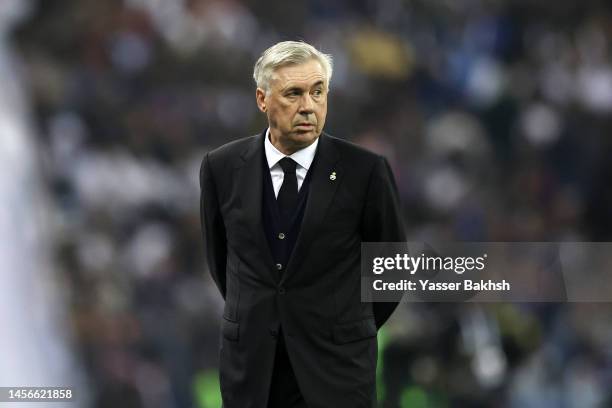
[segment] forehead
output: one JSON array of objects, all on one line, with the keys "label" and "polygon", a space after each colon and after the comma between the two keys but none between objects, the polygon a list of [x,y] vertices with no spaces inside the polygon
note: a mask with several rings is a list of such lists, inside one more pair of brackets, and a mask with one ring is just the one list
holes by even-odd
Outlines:
[{"label": "forehead", "polygon": [[294,64],[278,67],[274,72],[272,77],[275,87],[283,88],[289,86],[310,86],[318,82],[323,81],[325,82],[325,72],[320,62],[314,58],[301,64]]}]

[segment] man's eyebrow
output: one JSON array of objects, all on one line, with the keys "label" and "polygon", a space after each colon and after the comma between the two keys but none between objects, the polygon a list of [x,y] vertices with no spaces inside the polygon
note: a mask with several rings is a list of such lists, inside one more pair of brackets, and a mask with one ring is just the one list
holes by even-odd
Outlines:
[{"label": "man's eyebrow", "polygon": [[[296,85],[290,85],[283,89],[282,88],[282,92],[297,91],[302,91],[305,89],[300,86]],[[324,81],[323,80],[319,80],[310,87],[315,87],[324,85]]]},{"label": "man's eyebrow", "polygon": [[283,89],[282,92],[297,91],[303,91],[303,88],[300,87],[296,85],[292,85]]}]

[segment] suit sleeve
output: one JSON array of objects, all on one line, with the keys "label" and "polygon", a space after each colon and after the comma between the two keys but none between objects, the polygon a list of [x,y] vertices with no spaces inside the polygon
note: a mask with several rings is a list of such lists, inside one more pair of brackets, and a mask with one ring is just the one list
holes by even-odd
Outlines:
[{"label": "suit sleeve", "polygon": [[225,300],[226,292],[226,267],[227,245],[225,229],[219,205],[217,192],[210,166],[209,159],[209,154],[207,153],[203,161],[200,171],[200,185],[201,189],[200,206],[200,211],[201,225],[206,251],[207,260],[210,273],[222,296]]},{"label": "suit sleeve", "polygon": [[[402,217],[397,187],[390,167],[385,157],[379,157],[370,177],[364,213],[362,236],[362,242],[406,242],[404,222]],[[399,300],[395,302],[373,302],[373,310],[377,328],[381,327],[387,320],[398,305]]]}]

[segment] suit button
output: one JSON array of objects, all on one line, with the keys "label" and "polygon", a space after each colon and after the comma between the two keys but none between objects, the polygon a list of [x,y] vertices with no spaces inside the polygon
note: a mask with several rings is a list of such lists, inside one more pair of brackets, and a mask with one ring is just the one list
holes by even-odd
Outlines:
[{"label": "suit button", "polygon": [[276,266],[278,270],[282,270],[283,267],[282,264],[278,263],[277,262]]},{"label": "suit button", "polygon": [[285,239],[286,235],[285,234],[281,232],[281,233],[278,234],[278,238],[281,240]]},{"label": "suit button", "polygon": [[276,338],[278,335],[278,330],[274,329],[270,329],[270,333],[272,337]]},{"label": "suit button", "polygon": [[278,288],[278,292],[280,295],[284,295],[286,292],[285,288],[281,286]]}]

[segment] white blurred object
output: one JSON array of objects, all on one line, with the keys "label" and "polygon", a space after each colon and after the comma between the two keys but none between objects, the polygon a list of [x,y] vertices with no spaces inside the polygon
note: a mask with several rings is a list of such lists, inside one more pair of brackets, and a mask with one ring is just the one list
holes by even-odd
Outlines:
[{"label": "white blurred object", "polygon": [[141,278],[150,278],[159,273],[163,273],[163,269],[160,269],[171,255],[173,240],[172,234],[169,228],[160,223],[149,223],[139,228],[127,246],[123,255],[127,270],[133,271],[135,275]]},{"label": "white blurred object", "polygon": [[[78,196],[85,206],[94,209],[104,208],[115,217],[125,216],[127,210],[134,210],[145,203],[156,204],[181,211],[186,205],[190,208],[194,201],[193,192],[187,188],[189,180],[185,175],[175,169],[151,159],[140,159],[128,153],[117,149],[113,151],[105,152],[84,151],[76,161],[69,176],[76,187]],[[118,174],[121,179],[121,183],[117,183]]]},{"label": "white blurred object", "polygon": [[448,112],[432,119],[426,130],[426,141],[429,151],[436,156],[444,156],[456,153],[461,153],[470,156],[481,156],[485,154],[490,150],[486,138],[485,132],[477,118],[469,113],[461,112]]},{"label": "white blurred object", "polygon": [[2,0],[0,3],[0,35],[3,36],[18,22],[28,15],[32,8],[31,2],[27,0]]},{"label": "white blurred object", "polygon": [[570,407],[593,408],[605,406],[606,400],[606,389],[603,383],[600,379],[600,369],[591,361],[582,357],[574,357],[568,366],[564,373],[564,394],[565,400]]},{"label": "white blurred object", "polygon": [[522,132],[530,143],[535,146],[545,147],[553,144],[559,139],[562,126],[561,118],[557,112],[552,108],[542,103],[535,103],[528,106],[521,115],[520,121],[520,125]]},{"label": "white blurred object", "polygon": [[586,108],[598,113],[608,113],[612,111],[612,68],[608,65],[603,65],[599,66],[585,66],[579,69],[577,76],[578,92],[578,98]]},{"label": "white blurred object", "polygon": [[495,102],[501,95],[506,85],[507,80],[505,71],[501,65],[495,60],[488,58],[479,58],[473,66],[469,74],[467,85],[467,93],[471,100],[478,106],[488,106]]},{"label": "white blurred object", "polygon": [[547,353],[548,344],[527,358],[527,360],[517,367],[512,377],[509,382],[509,396],[510,402],[509,407],[514,408],[534,408],[572,406],[564,404],[566,401],[563,397],[563,391],[561,385],[553,379],[549,353]]},{"label": "white blurred object", "polygon": [[470,307],[461,317],[461,330],[464,348],[466,352],[472,356],[472,370],[476,378],[482,386],[489,388],[498,386],[503,382],[508,372],[508,367],[506,357],[502,349],[499,331],[496,321],[489,316],[485,311],[477,307]]},{"label": "white blurred object", "polygon": [[254,49],[254,43],[257,39],[259,28],[256,19],[246,7],[239,2],[230,0],[218,1],[193,1],[189,4],[184,0],[126,0],[127,4],[133,7],[144,9],[150,16],[157,28],[168,43],[177,50],[188,53],[196,52],[200,46],[207,43],[221,47],[228,46],[250,52]]},{"label": "white blurred object", "polygon": [[489,158],[491,149],[484,130],[476,117],[466,112],[458,111],[452,111],[433,118],[426,128],[425,136],[426,150],[432,165],[424,179],[424,194],[431,207],[439,211],[447,212],[455,209],[464,199],[473,185],[473,171],[454,164],[450,159],[458,155],[464,159],[464,163],[476,170],[475,164],[481,164]]},{"label": "white blurred object", "polygon": [[430,173],[425,181],[425,195],[430,205],[434,208],[441,211],[450,211],[460,204],[461,200],[465,197],[468,191],[468,186],[464,176],[455,169],[449,166],[445,166],[435,169]]},{"label": "white blurred object", "polygon": [[[84,405],[87,393],[76,359],[72,354],[70,346],[70,330],[61,287],[53,270],[50,244],[51,236],[47,221],[50,214],[49,206],[42,187],[37,150],[27,112],[27,104],[20,80],[18,63],[7,41],[6,35],[14,24],[27,13],[30,3],[23,0],[0,1],[0,81],[2,88],[0,95],[0,207],[0,257],[2,261],[0,272],[0,349],[2,353],[0,360],[0,386],[73,386],[77,402],[70,404],[75,407]],[[58,405],[52,403],[20,404],[20,406],[52,407]]]}]

